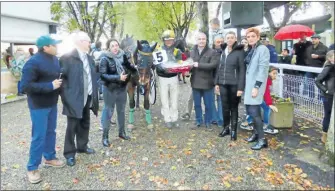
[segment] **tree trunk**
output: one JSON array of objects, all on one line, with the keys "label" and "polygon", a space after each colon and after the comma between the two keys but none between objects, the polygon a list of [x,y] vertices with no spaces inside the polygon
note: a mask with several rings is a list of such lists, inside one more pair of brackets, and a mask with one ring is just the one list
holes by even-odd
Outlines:
[{"label": "tree trunk", "polygon": [[218,5],[216,12],[216,18],[218,18],[221,10],[222,4],[222,3],[221,1]]},{"label": "tree trunk", "polygon": [[206,2],[197,2],[198,14],[198,18],[200,22],[200,31],[206,34],[207,38],[207,43],[208,41],[209,34],[209,30],[208,23],[209,23],[208,18],[208,3]]},{"label": "tree trunk", "polygon": [[335,152],[334,145],[335,147],[334,138],[335,140],[334,133],[335,133],[334,128],[334,117],[335,96],[334,96],[332,112],[331,120],[329,128],[327,135],[326,150],[329,157],[329,162],[333,167],[335,164]]}]

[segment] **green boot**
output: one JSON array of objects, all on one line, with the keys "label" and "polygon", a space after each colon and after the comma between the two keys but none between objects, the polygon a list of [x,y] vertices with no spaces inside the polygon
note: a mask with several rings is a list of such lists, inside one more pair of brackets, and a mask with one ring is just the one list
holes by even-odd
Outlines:
[{"label": "green boot", "polygon": [[133,124],[134,122],[134,113],[135,109],[133,108],[132,107],[129,111],[129,124]]},{"label": "green boot", "polygon": [[151,111],[149,110],[145,110],[146,117],[146,121],[148,125],[152,124],[151,113]]}]

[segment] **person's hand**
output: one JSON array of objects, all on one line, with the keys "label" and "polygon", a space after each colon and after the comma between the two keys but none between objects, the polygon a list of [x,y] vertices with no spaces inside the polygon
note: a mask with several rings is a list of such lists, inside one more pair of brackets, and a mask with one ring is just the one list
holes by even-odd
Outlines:
[{"label": "person's hand", "polygon": [[220,93],[220,89],[219,85],[216,85],[215,88],[215,93],[218,94]]},{"label": "person's hand", "polygon": [[53,87],[53,90],[60,88],[60,87],[62,83],[62,79],[55,79],[52,83]]},{"label": "person's hand", "polygon": [[278,108],[276,107],[277,106],[271,105],[269,106],[272,111],[277,112],[278,112]]},{"label": "person's hand", "polygon": [[193,65],[193,67],[197,67],[196,68],[199,66],[198,62],[194,62]]},{"label": "person's hand", "polygon": [[252,96],[253,98],[257,97],[258,93],[258,88],[253,88],[252,91]]},{"label": "person's hand", "polygon": [[120,80],[123,81],[125,81],[127,79],[128,75],[126,74],[124,74],[124,71],[120,76]]},{"label": "person's hand", "polygon": [[315,54],[311,54],[311,56],[313,59],[317,59],[319,56]]},{"label": "person's hand", "polygon": [[241,97],[243,93],[243,91],[237,91],[237,97]]}]

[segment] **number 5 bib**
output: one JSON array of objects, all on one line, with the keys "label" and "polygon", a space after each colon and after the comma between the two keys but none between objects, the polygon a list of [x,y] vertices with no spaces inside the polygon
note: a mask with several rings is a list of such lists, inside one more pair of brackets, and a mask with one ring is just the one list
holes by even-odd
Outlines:
[{"label": "number 5 bib", "polygon": [[168,61],[168,57],[167,54],[165,50],[158,50],[160,51],[153,52],[153,63],[156,65],[164,63]]}]

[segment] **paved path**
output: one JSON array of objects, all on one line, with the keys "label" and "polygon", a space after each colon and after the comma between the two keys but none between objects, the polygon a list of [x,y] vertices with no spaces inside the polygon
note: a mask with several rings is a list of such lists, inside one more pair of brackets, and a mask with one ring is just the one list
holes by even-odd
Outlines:
[{"label": "paved path", "polygon": [[[73,167],[66,167],[62,169],[40,168],[44,179],[39,185],[31,185],[26,179],[26,164],[28,159],[31,131],[31,124],[26,101],[19,101],[1,105],[1,190],[10,189],[30,190],[43,189],[156,189],[235,189],[318,189],[328,187],[334,188],[334,168],[328,166],[324,160],[323,147],[319,140],[321,130],[313,125],[297,118],[293,130],[281,130],[278,136],[267,135],[270,143],[270,148],[258,152],[249,150],[251,145],[241,140],[249,135],[249,133],[239,129],[238,141],[232,143],[229,138],[218,138],[220,129],[216,128],[210,133],[203,128],[196,130],[189,130],[194,121],[180,122],[181,128],[169,130],[163,127],[160,112],[160,103],[159,98],[157,104],[152,107],[154,130],[150,131],[146,128],[144,118],[144,111],[136,111],[136,129],[131,133],[132,141],[124,141],[117,138],[117,128],[112,128],[110,137],[112,144],[111,149],[104,149],[101,144],[101,131],[99,131],[99,119],[92,115],[92,120],[90,138],[90,146],[98,152],[90,157],[82,153],[77,155],[77,165]],[[61,115],[62,105],[59,103],[59,109],[57,133],[57,144],[58,157],[63,159],[62,155],[66,124],[66,117]],[[186,110],[186,105],[190,90],[188,84],[181,84],[180,109],[181,113]],[[244,108],[241,104],[241,113]]]}]

